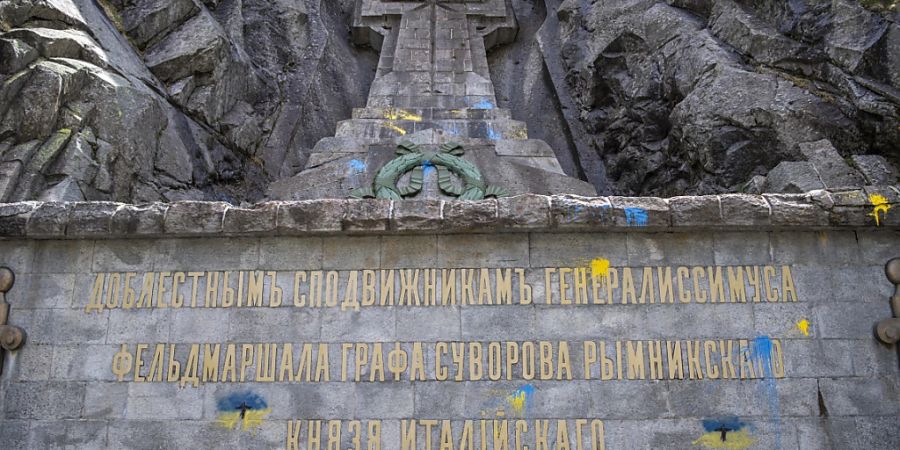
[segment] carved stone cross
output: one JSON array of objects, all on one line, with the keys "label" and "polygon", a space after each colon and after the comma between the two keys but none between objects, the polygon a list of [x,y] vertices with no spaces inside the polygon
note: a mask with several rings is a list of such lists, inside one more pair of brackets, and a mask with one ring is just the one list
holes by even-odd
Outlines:
[{"label": "carved stone cross", "polygon": [[368,107],[437,108],[464,108],[479,105],[496,105],[486,59],[486,37],[495,45],[502,34],[506,41],[515,34],[515,21],[507,7],[506,0],[420,0],[416,1],[360,0],[355,26],[373,30],[381,36],[382,43],[373,41],[371,33],[356,34],[382,50],[378,70],[369,97]]}]

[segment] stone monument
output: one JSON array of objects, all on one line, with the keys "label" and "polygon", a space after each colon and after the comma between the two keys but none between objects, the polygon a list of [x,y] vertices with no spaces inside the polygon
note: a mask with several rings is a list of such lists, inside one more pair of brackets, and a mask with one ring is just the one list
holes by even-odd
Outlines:
[{"label": "stone monument", "polygon": [[159,449],[220,448],[319,450],[891,449],[900,447],[900,366],[897,359],[900,301],[900,199],[896,186],[871,186],[787,194],[730,194],[682,197],[596,197],[592,186],[564,174],[548,145],[527,138],[525,127],[497,104],[484,57],[488,48],[515,38],[516,25],[508,0],[357,1],[353,38],[381,50],[381,62],[366,106],[338,126],[336,136],[321,141],[302,172],[270,189],[271,201],[249,206],[193,201],[136,205],[108,202],[20,202],[0,206],[0,449]]},{"label": "stone monument", "polygon": [[[518,30],[509,0],[431,0],[409,1],[365,0],[356,3],[353,37],[357,43],[380,49],[380,60],[366,107],[354,110],[354,118],[340,123],[335,137],[323,139],[314,148],[303,171],[295,177],[272,184],[268,196],[273,199],[295,199],[359,196],[394,198],[421,196],[476,200],[489,196],[528,193],[547,194],[563,192],[581,195],[597,195],[591,184],[566,176],[552,150],[544,141],[529,139],[525,124],[512,119],[510,111],[498,107],[486,59],[486,51],[494,46],[512,41]],[[407,162],[394,161],[404,155]]]}]

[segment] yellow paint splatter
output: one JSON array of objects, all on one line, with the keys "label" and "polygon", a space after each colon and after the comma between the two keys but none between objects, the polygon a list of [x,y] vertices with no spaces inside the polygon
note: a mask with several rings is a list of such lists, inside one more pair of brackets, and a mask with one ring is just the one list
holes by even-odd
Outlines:
[{"label": "yellow paint splatter", "polygon": [[891,207],[889,203],[888,199],[881,195],[877,194],[872,194],[869,196],[869,200],[873,207],[873,212],[869,215],[874,217],[876,222],[876,226],[880,226],[881,218],[886,216]]},{"label": "yellow paint splatter", "polygon": [[803,335],[808,337],[810,335],[809,331],[810,323],[807,319],[802,319],[796,323],[796,326]]},{"label": "yellow paint splatter", "polygon": [[390,109],[384,113],[385,118],[392,121],[399,120],[406,120],[416,122],[420,122],[424,119],[419,115],[417,115],[405,110],[399,109],[396,110]]},{"label": "yellow paint splatter", "polygon": [[592,278],[604,278],[608,276],[610,267],[610,261],[606,259],[599,258],[597,259],[593,259],[590,264]]},{"label": "yellow paint splatter", "polygon": [[709,432],[704,434],[698,439],[692,442],[694,445],[698,445],[712,449],[720,449],[739,450],[747,448],[754,444],[756,440],[752,438],[746,430],[728,432],[724,441],[720,432]]},{"label": "yellow paint splatter", "polygon": [[247,410],[241,418],[241,411],[225,412],[219,414],[217,422],[219,426],[228,429],[235,429],[239,423],[243,432],[261,426],[263,421],[267,415],[271,413],[271,408],[260,410]]},{"label": "yellow paint splatter", "polygon": [[391,122],[384,122],[380,124],[386,128],[390,129],[400,134],[401,136],[406,135],[407,131],[402,128]]}]

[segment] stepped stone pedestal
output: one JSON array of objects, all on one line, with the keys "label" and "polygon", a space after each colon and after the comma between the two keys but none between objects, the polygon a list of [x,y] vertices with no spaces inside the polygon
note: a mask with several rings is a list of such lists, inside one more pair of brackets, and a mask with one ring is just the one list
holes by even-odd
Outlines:
[{"label": "stepped stone pedestal", "polygon": [[[594,186],[564,174],[552,149],[543,141],[529,139],[526,125],[512,118],[509,110],[498,108],[486,58],[487,48],[514,40],[517,32],[516,21],[508,0],[455,0],[401,1],[361,0],[356,7],[353,36],[356,43],[381,49],[381,57],[366,107],[355,110],[352,118],[338,124],[335,136],[323,139],[314,148],[303,171],[292,178],[273,184],[268,193],[270,199],[348,198],[354,190],[370,188],[383,165],[395,158],[399,143],[413,143],[424,154],[440,153],[441,145],[456,144],[462,147],[460,158],[473,164],[486,184],[497,187],[507,194],[533,193],[544,194],[563,192],[587,196],[596,195]],[[403,196],[455,198],[460,194],[438,187],[442,169],[425,156],[419,165],[422,189]],[[450,183],[462,190],[465,183],[456,172],[448,171]],[[408,186],[415,174],[410,170],[398,179],[397,187]]]}]

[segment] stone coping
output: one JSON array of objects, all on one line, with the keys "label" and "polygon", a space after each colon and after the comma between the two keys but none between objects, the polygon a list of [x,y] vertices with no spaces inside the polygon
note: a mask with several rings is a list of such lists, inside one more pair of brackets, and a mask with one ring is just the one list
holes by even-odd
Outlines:
[{"label": "stone coping", "polygon": [[531,194],[473,202],[430,199],[393,201],[385,200],[326,199],[284,202],[267,202],[248,207],[241,207],[222,202],[191,201],[134,205],[110,202],[25,202],[0,204],[0,239],[49,239],[252,236],[278,236],[417,233],[599,231],[656,231],[819,229],[876,227],[874,195],[887,202],[888,212],[879,214],[881,228],[900,229],[900,190],[895,186],[874,186],[851,190],[813,191],[803,194],[733,194],[675,197],[667,199],[651,197],[582,197],[567,195],[544,196]]}]

